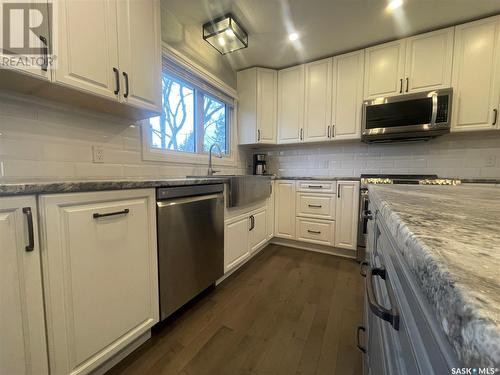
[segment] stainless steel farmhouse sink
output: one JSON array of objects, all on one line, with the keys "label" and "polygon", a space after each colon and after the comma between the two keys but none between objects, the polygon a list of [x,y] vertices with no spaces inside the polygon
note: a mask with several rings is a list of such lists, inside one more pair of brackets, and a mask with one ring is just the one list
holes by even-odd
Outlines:
[{"label": "stainless steel farmhouse sink", "polygon": [[235,207],[242,206],[266,199],[270,196],[272,187],[271,182],[272,181],[270,176],[247,175],[216,175],[208,176],[186,176],[189,178],[210,178],[223,179],[227,180],[228,185],[226,207]]}]

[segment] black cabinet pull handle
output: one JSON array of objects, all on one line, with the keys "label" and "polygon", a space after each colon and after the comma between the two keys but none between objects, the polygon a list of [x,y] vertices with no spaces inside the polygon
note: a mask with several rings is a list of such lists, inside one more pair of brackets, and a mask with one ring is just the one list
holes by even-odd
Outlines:
[{"label": "black cabinet pull handle", "polygon": [[399,93],[403,93],[403,80],[401,77],[400,82],[400,89]]},{"label": "black cabinet pull handle", "polygon": [[358,326],[357,329],[357,347],[362,353],[366,353],[366,348],[360,344],[360,331],[366,332],[366,331],[365,327],[361,326]]},{"label": "black cabinet pull handle", "polygon": [[307,230],[309,233],[316,234],[321,234],[321,231]]},{"label": "black cabinet pull handle", "polygon": [[45,37],[41,35],[39,37],[40,41],[44,44],[44,47],[42,47],[43,53],[43,62],[41,66],[41,70],[46,72],[48,69],[48,45],[46,37]]},{"label": "black cabinet pull handle", "polygon": [[340,198],[341,197],[340,192],[340,184],[338,184],[337,187],[337,197]]},{"label": "black cabinet pull handle", "polygon": [[406,77],[406,92],[410,91],[409,90],[409,79],[410,78]]},{"label": "black cabinet pull handle", "polygon": [[303,140],[303,128],[301,128],[300,131],[300,140]]},{"label": "black cabinet pull handle", "polygon": [[313,208],[322,208],[322,205],[308,204],[308,207]]},{"label": "black cabinet pull handle", "polygon": [[257,132],[257,140],[260,141],[261,137],[260,133],[260,129],[258,129]]},{"label": "black cabinet pull handle", "polygon": [[492,125],[495,126],[497,124],[498,116],[498,111],[497,109],[493,109],[494,115],[494,117]]},{"label": "black cabinet pull handle", "polygon": [[113,71],[115,75],[115,81],[116,89],[114,90],[114,94],[117,95],[119,94],[120,90],[120,85],[119,70],[117,68],[113,67]]},{"label": "black cabinet pull handle", "polygon": [[128,73],[124,72],[123,71],[123,75],[125,79],[125,89],[124,98],[127,98],[129,95],[129,78]]},{"label": "black cabinet pull handle", "polygon": [[250,221],[251,225],[249,231],[252,231],[255,227],[255,219],[253,215],[250,216]]},{"label": "black cabinet pull handle", "polygon": [[[400,317],[399,312],[395,305],[395,299],[392,290],[388,281],[388,276],[386,270],[382,268],[369,268],[367,272],[366,281],[366,290],[368,302],[371,311],[378,317],[385,321],[389,322],[395,330],[399,330],[399,323]],[[377,301],[374,290],[373,279],[376,276],[380,277],[385,281],[389,298],[392,307],[388,310]]]},{"label": "black cabinet pull handle", "polygon": [[327,138],[331,138],[331,133],[330,131],[331,129],[330,124],[327,128]]},{"label": "black cabinet pull handle", "polygon": [[93,218],[95,219],[112,216],[123,215],[127,215],[130,211],[129,209],[125,209],[121,211],[120,211],[103,214],[95,213],[93,214]]},{"label": "black cabinet pull handle", "polygon": [[23,209],[22,207],[22,212],[26,215],[27,219],[28,231],[28,244],[25,248],[26,252],[30,252],[34,250],[34,231],[33,218],[32,211],[31,207],[24,207]]},{"label": "black cabinet pull handle", "polygon": [[321,189],[324,187],[321,185],[308,185],[308,188],[317,189]]},{"label": "black cabinet pull handle", "polygon": [[366,277],[367,273],[366,272],[365,267],[369,266],[369,265],[368,261],[362,261],[360,264],[360,274],[362,277]]}]

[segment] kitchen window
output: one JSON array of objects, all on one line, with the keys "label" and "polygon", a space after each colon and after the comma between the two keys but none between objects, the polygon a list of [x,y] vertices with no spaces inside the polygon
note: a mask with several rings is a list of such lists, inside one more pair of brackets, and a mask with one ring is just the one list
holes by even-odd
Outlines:
[{"label": "kitchen window", "polygon": [[162,115],[146,120],[143,124],[143,134],[147,141],[143,146],[148,148],[144,154],[145,159],[152,160],[162,159],[166,160],[191,162],[193,158],[199,161],[206,157],[212,144],[217,143],[220,147],[225,158],[229,158],[231,154],[231,134],[230,127],[233,108],[232,99],[179,66],[170,63],[164,68],[162,76]]}]

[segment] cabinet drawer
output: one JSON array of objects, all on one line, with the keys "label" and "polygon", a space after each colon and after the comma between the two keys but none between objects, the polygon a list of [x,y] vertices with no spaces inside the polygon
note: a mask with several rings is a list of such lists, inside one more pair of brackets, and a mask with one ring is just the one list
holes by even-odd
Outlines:
[{"label": "cabinet drawer", "polygon": [[332,221],[313,219],[302,218],[298,217],[296,220],[296,226],[297,240],[307,242],[329,246],[334,246],[334,222]]},{"label": "cabinet drawer", "polygon": [[334,220],[335,216],[335,199],[333,195],[329,194],[319,194],[297,193],[296,211],[296,215],[299,216],[323,219]]},{"label": "cabinet drawer", "polygon": [[297,186],[297,191],[304,192],[311,192],[330,193],[334,193],[336,190],[336,183],[333,181],[325,181],[306,180],[302,181],[298,181]]}]

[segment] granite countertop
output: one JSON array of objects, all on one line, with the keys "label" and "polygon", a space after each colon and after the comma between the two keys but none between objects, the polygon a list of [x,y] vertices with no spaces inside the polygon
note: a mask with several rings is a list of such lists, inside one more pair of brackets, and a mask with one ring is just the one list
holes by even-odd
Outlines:
[{"label": "granite countertop", "polygon": [[147,188],[168,187],[194,185],[225,183],[229,179],[222,177],[192,178],[181,177],[162,179],[135,179],[113,180],[77,181],[45,182],[13,183],[0,184],[0,196],[23,195],[29,195],[59,193],[84,192],[93,191],[113,190],[132,189]]},{"label": "granite countertop", "polygon": [[497,367],[500,363],[500,187],[472,185],[451,186],[379,185],[369,185],[370,200],[379,210],[378,217],[385,221],[403,257],[420,285],[421,289],[438,316],[438,320],[461,361],[466,365]]},{"label": "granite countertop", "polygon": [[289,177],[285,176],[277,176],[273,179],[280,180],[310,180],[331,181],[359,181],[361,177],[341,177],[321,176],[311,176],[299,177],[293,176]]}]

